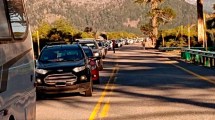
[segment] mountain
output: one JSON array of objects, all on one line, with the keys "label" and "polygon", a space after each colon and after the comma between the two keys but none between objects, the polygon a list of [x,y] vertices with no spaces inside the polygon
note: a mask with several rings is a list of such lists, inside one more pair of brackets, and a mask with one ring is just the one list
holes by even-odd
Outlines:
[{"label": "mountain", "polygon": [[197,0],[184,0],[187,2],[191,4],[196,5]]},{"label": "mountain", "polygon": [[[215,0],[207,0],[203,1],[203,8],[205,12],[209,13],[213,13],[214,12],[213,5],[215,4]],[[186,2],[190,4],[195,5],[197,4],[197,0],[185,0]]]},{"label": "mountain", "polygon": [[[32,27],[35,28],[43,21],[47,21],[47,22],[51,23],[60,18],[66,19],[78,29],[83,30],[87,26],[93,26],[94,30],[101,31],[125,31],[129,32],[140,33],[139,27],[141,24],[148,23],[149,19],[146,15],[149,9],[149,7],[145,5],[141,5],[134,3],[134,0],[27,0],[27,9],[29,17],[30,22]],[[160,27],[164,29],[175,27],[181,25],[185,25],[189,22],[196,23],[196,7],[188,3],[183,0],[166,0],[161,6],[168,6],[172,8],[177,15],[176,19],[166,25]]]}]

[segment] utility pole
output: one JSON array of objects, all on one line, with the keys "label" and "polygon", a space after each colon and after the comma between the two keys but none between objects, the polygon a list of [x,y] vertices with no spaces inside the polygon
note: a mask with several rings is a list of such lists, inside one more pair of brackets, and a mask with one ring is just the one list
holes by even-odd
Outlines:
[{"label": "utility pole", "polygon": [[161,36],[162,34],[162,47],[166,46],[165,45],[165,43],[163,31],[162,30]]},{"label": "utility pole", "polygon": [[[189,16],[188,15],[188,29],[187,27],[188,31],[188,49],[192,48],[191,47],[191,32],[190,34],[191,30],[191,26],[192,27],[194,26],[189,24],[191,23],[190,20]],[[190,12],[190,8],[189,6],[189,10]]]},{"label": "utility pole", "polygon": [[190,35],[191,37],[190,32],[190,27],[191,27],[189,23],[188,26],[188,49],[190,49],[190,38],[191,40]]},{"label": "utility pole", "polygon": [[195,24],[191,24],[191,26],[189,22],[188,27],[188,49],[190,49],[191,39],[191,34],[190,31],[191,33],[191,28],[195,26]]}]

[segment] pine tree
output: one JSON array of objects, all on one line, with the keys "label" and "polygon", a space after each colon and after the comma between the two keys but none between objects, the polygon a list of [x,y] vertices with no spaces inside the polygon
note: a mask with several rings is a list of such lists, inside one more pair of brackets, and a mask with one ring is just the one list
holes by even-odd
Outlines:
[{"label": "pine tree", "polygon": [[155,45],[156,41],[158,37],[158,29],[159,25],[164,24],[173,20],[175,17],[176,16],[174,12],[171,8],[165,7],[167,8],[163,8],[159,7],[160,4],[166,0],[135,0],[136,3],[142,4],[146,4],[150,5],[150,10],[148,14],[149,18],[150,16],[150,21],[149,23],[142,26],[141,29],[143,32],[148,34],[152,39],[153,44]]}]

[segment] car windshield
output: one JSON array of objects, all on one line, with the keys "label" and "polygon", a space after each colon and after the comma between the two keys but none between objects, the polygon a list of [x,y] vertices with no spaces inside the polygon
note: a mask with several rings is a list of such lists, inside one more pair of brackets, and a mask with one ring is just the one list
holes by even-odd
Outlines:
[{"label": "car windshield", "polygon": [[103,46],[102,42],[98,42],[98,44],[101,48]]},{"label": "car windshield", "polygon": [[44,62],[58,62],[73,61],[78,61],[83,59],[84,57],[82,51],[79,49],[55,49],[57,50],[51,49],[46,49],[48,50],[44,50],[41,54],[39,58],[39,61]]}]

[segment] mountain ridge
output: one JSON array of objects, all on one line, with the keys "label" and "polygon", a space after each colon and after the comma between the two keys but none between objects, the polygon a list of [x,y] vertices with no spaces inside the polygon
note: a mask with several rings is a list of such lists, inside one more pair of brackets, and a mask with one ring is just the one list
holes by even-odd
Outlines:
[{"label": "mountain ridge", "polygon": [[[27,0],[27,9],[29,12],[29,17],[31,25],[34,29],[42,22],[40,21],[45,21],[51,23],[58,19],[62,18],[67,20],[77,28],[77,29],[82,30],[87,26],[90,26],[94,28],[94,30],[101,31],[124,31],[136,33],[141,34],[139,27],[141,25],[149,22],[149,18],[146,17],[149,7],[137,4],[132,0],[52,0],[54,1],[46,0]],[[160,28],[165,29],[172,27],[175,27],[181,25],[187,25],[188,21],[192,23],[196,22],[196,7],[188,3],[183,0],[166,0],[161,6],[172,6],[177,15],[176,19],[170,23]]]}]

